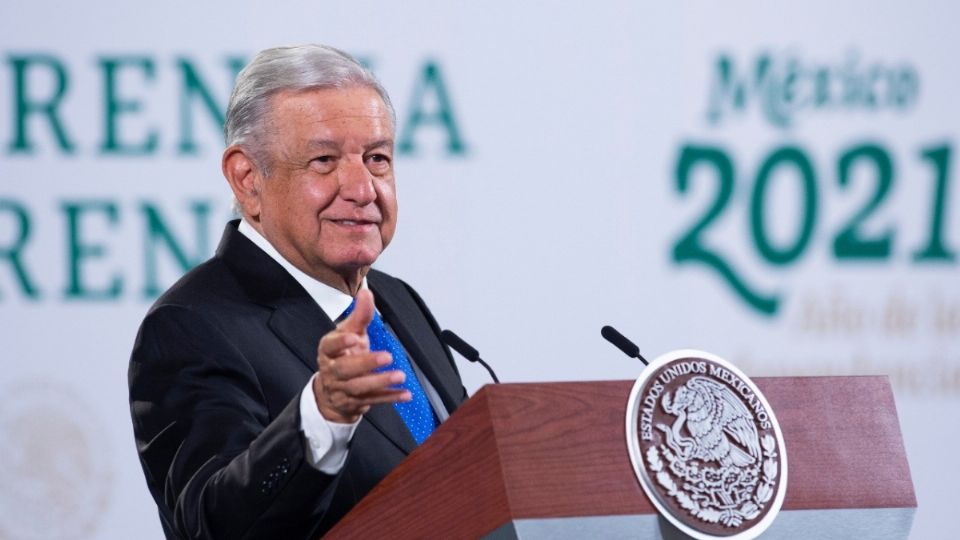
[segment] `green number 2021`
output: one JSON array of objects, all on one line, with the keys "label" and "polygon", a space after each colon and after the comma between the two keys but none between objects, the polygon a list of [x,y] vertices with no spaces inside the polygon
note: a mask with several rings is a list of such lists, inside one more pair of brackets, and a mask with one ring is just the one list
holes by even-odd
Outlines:
[{"label": "green number 2021", "polygon": [[[796,146],[783,146],[772,151],[759,167],[749,199],[748,219],[753,245],[763,261],[778,267],[790,266],[809,248],[817,221],[820,196],[815,170],[806,152]],[[673,259],[676,263],[701,263],[718,272],[723,280],[751,307],[768,316],[777,313],[781,299],[779,294],[765,294],[748,284],[722,254],[705,244],[701,236],[727,209],[735,189],[735,167],[730,155],[720,147],[684,145],[679,153],[675,177],[677,190],[684,195],[691,190],[691,172],[699,166],[711,167],[719,184],[715,198],[702,215],[674,244]],[[891,192],[894,181],[894,164],[889,152],[882,146],[874,144],[859,144],[843,152],[837,162],[837,183],[842,190],[850,186],[853,167],[863,164],[875,172],[871,195],[859,209],[846,219],[833,238],[832,252],[837,261],[883,261],[890,257],[895,239],[895,227],[891,225],[881,232],[870,234],[864,228],[865,221],[880,208]],[[913,252],[913,261],[920,263],[934,262],[949,263],[955,261],[955,251],[946,246],[943,229],[946,223],[951,146],[946,144],[922,149],[920,156],[933,167],[934,177],[926,241]],[[793,238],[778,244],[771,239],[766,228],[767,192],[775,178],[774,173],[789,166],[799,174],[788,178],[798,178],[801,196],[798,200],[800,221]]]}]

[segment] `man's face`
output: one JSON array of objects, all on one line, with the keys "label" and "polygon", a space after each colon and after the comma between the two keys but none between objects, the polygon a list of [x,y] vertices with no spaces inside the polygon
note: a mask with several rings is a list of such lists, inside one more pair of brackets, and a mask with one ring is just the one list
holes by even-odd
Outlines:
[{"label": "man's face", "polygon": [[364,270],[374,262],[393,237],[396,228],[397,206],[393,169],[393,130],[388,110],[376,91],[363,87],[280,93],[272,97],[265,138],[271,158],[269,176],[259,181],[259,217],[260,231],[287,260],[311,276],[326,282]]}]

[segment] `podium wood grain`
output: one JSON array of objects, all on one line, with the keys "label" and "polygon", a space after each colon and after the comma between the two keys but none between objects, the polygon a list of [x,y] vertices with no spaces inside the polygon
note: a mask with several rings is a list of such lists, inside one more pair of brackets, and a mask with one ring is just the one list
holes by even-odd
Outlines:
[{"label": "podium wood grain", "polygon": [[[639,486],[629,461],[624,432],[624,414],[632,381],[591,382],[487,385],[479,391],[363,500],[328,534],[327,538],[424,538],[428,537],[477,538],[515,519],[652,514],[656,512]],[[789,468],[788,486],[783,510],[916,507],[916,501],[891,390],[886,377],[795,377],[753,379],[771,404],[783,429]]]}]

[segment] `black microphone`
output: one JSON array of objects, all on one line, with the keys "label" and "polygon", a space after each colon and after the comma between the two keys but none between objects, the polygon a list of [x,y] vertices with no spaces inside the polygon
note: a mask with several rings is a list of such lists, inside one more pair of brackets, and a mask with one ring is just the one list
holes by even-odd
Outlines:
[{"label": "black microphone", "polygon": [[607,325],[602,327],[601,332],[602,337],[611,343],[631,358],[636,358],[642,361],[645,365],[649,365],[648,361],[640,354],[638,346],[611,326]]},{"label": "black microphone", "polygon": [[440,338],[444,343],[458,352],[462,356],[471,362],[478,363],[485,367],[491,376],[495,383],[499,384],[499,380],[490,366],[480,358],[479,352],[474,348],[468,344],[453,332],[445,329],[441,331]]}]

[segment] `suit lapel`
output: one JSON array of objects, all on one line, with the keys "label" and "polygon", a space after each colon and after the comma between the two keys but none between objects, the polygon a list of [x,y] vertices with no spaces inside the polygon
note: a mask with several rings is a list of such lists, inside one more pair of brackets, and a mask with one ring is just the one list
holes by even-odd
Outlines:
[{"label": "suit lapel", "polygon": [[271,330],[310,371],[316,371],[316,347],[321,336],[333,329],[334,325],[298,282],[280,265],[236,229],[238,221],[229,222],[216,253],[233,271],[239,283],[252,301],[272,310],[267,323]]},{"label": "suit lapel", "polygon": [[274,310],[267,324],[277,337],[312,371],[317,371],[317,346],[322,336],[335,328],[334,324],[309,296],[304,292],[304,297],[284,298],[279,298],[270,305]]}]

